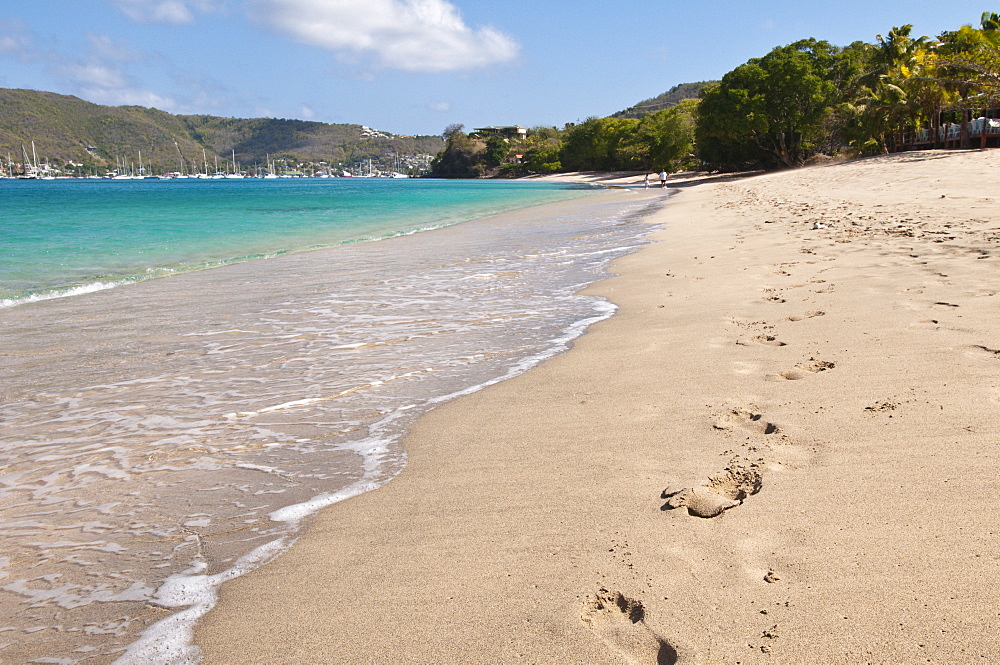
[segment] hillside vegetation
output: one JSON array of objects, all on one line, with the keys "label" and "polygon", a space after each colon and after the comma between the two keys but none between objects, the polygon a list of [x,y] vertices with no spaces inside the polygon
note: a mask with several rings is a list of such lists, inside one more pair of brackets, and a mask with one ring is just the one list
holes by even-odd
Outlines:
[{"label": "hillside vegetation", "polygon": [[29,90],[0,89],[0,159],[6,164],[8,152],[15,163],[22,161],[22,145],[30,155],[33,140],[39,161],[60,165],[70,162],[85,164],[84,171],[113,168],[118,160],[138,161],[140,150],[143,164],[157,172],[181,170],[183,164],[185,171],[202,170],[206,155],[211,169],[217,156],[221,162],[230,160],[234,150],[237,162],[247,168],[255,163],[264,165],[269,157],[292,164],[325,162],[335,167],[342,164],[346,167],[359,162],[383,159],[389,154],[404,156],[436,153],[444,146],[440,136],[396,136],[355,125],[266,118],[240,119],[201,115],[174,115],[160,110],[135,106],[110,107],[91,103],[72,96]]},{"label": "hillside vegetation", "polygon": [[628,118],[639,119],[649,114],[675,106],[684,100],[698,98],[702,89],[710,85],[717,84],[719,81],[702,81],[704,82],[684,83],[676,85],[666,92],[649,99],[644,100],[626,109],[611,115],[612,118]]},{"label": "hillside vegetation", "polygon": [[594,117],[559,128],[534,128],[523,137],[466,135],[458,125],[446,129],[447,147],[433,160],[433,174],[444,177],[510,176],[563,171],[673,171],[689,168],[718,171],[790,168],[817,161],[914,149],[1000,147],[1000,13],[984,12],[978,28],[968,24],[934,37],[912,35],[912,25],[896,26],[870,43],[858,41],[842,48],[810,37],[776,48],[729,71],[717,82],[685,84],[610,117]]}]

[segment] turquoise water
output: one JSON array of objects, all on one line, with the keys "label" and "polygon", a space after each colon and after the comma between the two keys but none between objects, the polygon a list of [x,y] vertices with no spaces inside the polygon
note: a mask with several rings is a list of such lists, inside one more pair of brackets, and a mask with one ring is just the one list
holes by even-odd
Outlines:
[{"label": "turquoise water", "polygon": [[[21,294],[0,311],[0,501],[4,509],[0,527],[0,601],[2,662],[139,665],[193,664],[201,658],[191,628],[215,603],[220,586],[287,550],[320,508],[384,485],[407,465],[403,437],[414,420],[438,405],[517,375],[565,350],[589,325],[613,315],[614,304],[579,292],[604,276],[609,262],[648,243],[648,217],[667,196],[658,190],[606,189],[597,194],[534,182],[318,181],[116,182],[0,182],[0,273],[8,292]],[[516,206],[515,212],[456,223]],[[143,279],[178,270],[170,279]],[[524,207],[570,197],[557,205]],[[135,280],[122,288],[97,288]]]},{"label": "turquoise water", "polygon": [[101,289],[112,285],[306,249],[391,237],[454,224],[496,213],[583,195],[587,189],[547,183],[378,179],[283,179],[279,180],[206,181],[202,180],[145,181],[62,180],[58,181],[0,181],[0,232],[3,236],[0,257],[0,306]]}]

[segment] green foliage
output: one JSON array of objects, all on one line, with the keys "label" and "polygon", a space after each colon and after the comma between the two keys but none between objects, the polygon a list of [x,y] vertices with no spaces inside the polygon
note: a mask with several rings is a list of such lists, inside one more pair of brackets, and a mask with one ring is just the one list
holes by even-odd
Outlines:
[{"label": "green foliage", "polygon": [[673,86],[670,90],[655,97],[644,100],[629,108],[611,115],[614,118],[641,118],[649,114],[664,110],[691,99],[697,99],[702,89],[709,85],[718,83],[718,81],[684,83]]},{"label": "green foliage", "polygon": [[729,124],[730,115],[744,100],[720,83],[703,90],[698,109],[695,132],[695,138],[699,158],[706,167],[712,170],[735,171],[774,165],[774,161],[768,153],[757,145],[751,138],[748,132],[744,133]]},{"label": "green foliage", "polygon": [[971,105],[966,101],[971,97],[978,97],[977,104],[982,105],[985,99],[994,104],[1000,97],[1000,15],[986,11],[981,18],[980,29],[964,26],[956,31],[942,34],[937,50],[939,55],[938,68],[942,83],[961,98],[960,107],[967,108]]},{"label": "green foliage", "polygon": [[445,149],[435,157],[431,165],[431,173],[434,177],[449,178],[473,178],[481,176],[485,170],[482,161],[482,154],[485,150],[485,144],[470,137],[464,133],[462,125],[450,125],[445,131],[443,135],[446,140]]},{"label": "green foliage", "polygon": [[560,160],[560,150],[558,145],[553,147],[538,147],[529,149],[524,155],[526,170],[531,173],[544,174],[558,172],[562,170],[562,164]]},{"label": "green foliage", "polygon": [[901,142],[900,129],[917,120],[920,110],[919,101],[926,96],[921,88],[929,71],[926,55],[927,37],[911,38],[912,25],[892,28],[886,37],[876,35],[877,44],[863,44],[861,67],[852,81],[853,85],[844,91],[842,103],[838,110],[839,135],[851,146],[861,153],[890,152]]},{"label": "green foliage", "polygon": [[961,144],[968,147],[968,125],[973,110],[995,109],[1000,101],[1000,15],[989,11],[982,15],[979,29],[968,25],[940,35],[937,40],[913,36],[911,24],[892,28],[885,36],[877,35],[874,44],[856,43],[840,50],[812,39],[774,50],[764,58],[754,59],[725,75],[719,85],[703,90],[696,131],[698,154],[712,168],[795,166],[819,152],[830,154],[847,149],[864,154],[895,151],[906,143],[906,133],[922,127],[935,136],[943,115],[961,124]]},{"label": "green foliage", "polygon": [[595,170],[606,171],[627,169],[634,166],[637,158],[634,148],[633,135],[638,127],[639,121],[632,119],[598,118],[592,117],[580,124],[567,129],[560,154],[560,160],[564,168],[571,171],[588,171]]},{"label": "green foliage", "polygon": [[645,115],[640,121],[634,136],[635,152],[642,167],[647,170],[665,170],[671,172],[694,166],[694,140],[695,114],[699,104],[697,100],[687,99],[668,109]]},{"label": "green foliage", "polygon": [[[715,154],[702,152],[702,158],[721,167],[734,166],[748,159],[764,163],[776,163],[791,167],[800,165],[814,153],[827,118],[838,100],[839,92],[831,76],[838,51],[824,41],[804,40],[788,46],[776,48],[764,57],[751,60],[725,75],[719,85],[704,89],[698,116],[697,136],[701,148],[711,147]],[[709,145],[701,146],[707,140]]]},{"label": "green foliage", "polygon": [[[436,161],[441,172],[462,177],[562,171],[669,170],[692,168],[727,170],[798,167],[816,156],[843,153],[868,154],[895,150],[906,144],[905,133],[919,127],[936,129],[943,112],[961,120],[965,139],[971,109],[996,108],[1000,99],[1000,14],[988,12],[982,15],[979,28],[966,26],[935,39],[912,36],[912,25],[897,26],[871,44],[859,41],[842,48],[812,38],[779,47],[732,70],[715,83],[684,84],[611,117],[593,117],[564,129],[534,128],[523,141],[505,147],[494,139],[474,147],[468,137],[449,139],[449,148]],[[505,162],[516,153],[524,154],[521,165]],[[700,99],[683,100],[697,92]]]},{"label": "green foliage", "polygon": [[494,135],[487,138],[485,142],[485,159],[488,166],[493,167],[498,167],[504,163],[507,159],[510,148],[509,141],[503,137],[498,135]]}]

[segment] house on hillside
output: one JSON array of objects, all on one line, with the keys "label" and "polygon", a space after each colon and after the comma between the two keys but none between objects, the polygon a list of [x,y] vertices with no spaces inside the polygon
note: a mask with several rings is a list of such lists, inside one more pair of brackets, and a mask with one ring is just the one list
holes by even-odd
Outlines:
[{"label": "house on hillside", "polygon": [[366,126],[361,126],[361,138],[391,138],[389,134]]},{"label": "house on hillside", "polygon": [[480,128],[475,128],[472,133],[479,136],[484,137],[492,135],[498,135],[507,138],[522,139],[526,137],[527,129],[523,127],[515,125],[516,126],[491,126]]}]

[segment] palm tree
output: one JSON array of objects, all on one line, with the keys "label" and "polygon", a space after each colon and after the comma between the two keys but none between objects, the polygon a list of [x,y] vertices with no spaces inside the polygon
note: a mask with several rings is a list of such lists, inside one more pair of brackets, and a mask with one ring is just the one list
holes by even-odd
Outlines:
[{"label": "palm tree", "polygon": [[938,42],[928,42],[915,57],[912,75],[906,80],[905,84],[914,113],[915,127],[926,123],[936,148],[942,108],[955,101],[955,95],[942,85],[938,77],[939,61]]},{"label": "palm tree", "polygon": [[936,101],[933,94],[941,86],[928,83],[933,65],[935,43],[925,36],[913,38],[911,24],[891,28],[886,37],[876,35],[877,44],[866,45],[868,65],[859,78],[859,87],[852,100],[841,109],[854,125],[855,133],[852,145],[865,151],[889,152],[900,142],[900,132],[906,127],[919,123],[925,114],[934,117],[929,111]]},{"label": "palm tree", "polygon": [[896,146],[895,134],[905,123],[909,110],[906,93],[902,87],[891,82],[888,76],[882,75],[873,85],[862,87],[858,98],[843,105],[841,110],[851,121],[857,133],[851,144],[866,153],[876,152],[886,154]]},{"label": "palm tree", "polygon": [[985,32],[1000,31],[1000,14],[992,12],[984,12],[981,17],[981,29]]},{"label": "palm tree", "polygon": [[884,38],[881,34],[876,36],[877,44],[869,46],[871,67],[863,77],[863,83],[872,84],[881,76],[888,76],[894,78],[907,78],[912,75],[914,66],[922,50],[926,47],[930,40],[927,36],[923,36],[915,38],[911,37],[912,25],[907,24],[900,27],[893,27]]}]

